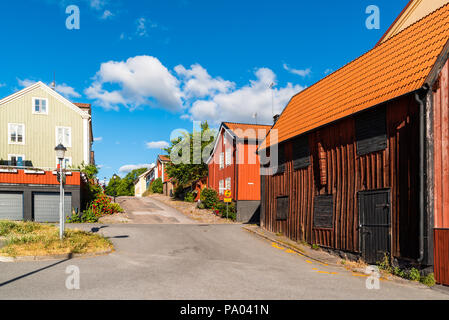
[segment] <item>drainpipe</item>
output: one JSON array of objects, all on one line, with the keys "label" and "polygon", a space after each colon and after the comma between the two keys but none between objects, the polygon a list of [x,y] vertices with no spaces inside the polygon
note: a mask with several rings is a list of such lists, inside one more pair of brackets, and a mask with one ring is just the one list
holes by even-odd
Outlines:
[{"label": "drainpipe", "polygon": [[[425,167],[425,111],[425,100],[426,96],[425,94],[429,89],[428,85],[424,85],[422,89],[419,92],[415,93],[415,98],[419,105],[419,211],[420,215],[419,236],[419,256],[418,263],[422,264],[424,257],[424,235],[425,201],[425,196],[424,192],[425,184]],[[422,94],[423,98],[420,98]]]}]

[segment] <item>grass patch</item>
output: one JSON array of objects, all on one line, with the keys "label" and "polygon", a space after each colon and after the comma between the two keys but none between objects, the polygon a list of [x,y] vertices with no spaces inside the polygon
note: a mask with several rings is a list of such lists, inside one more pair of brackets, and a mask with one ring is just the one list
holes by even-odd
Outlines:
[{"label": "grass patch", "polygon": [[20,222],[0,221],[0,234],[5,246],[0,249],[0,255],[12,257],[21,256],[41,256],[57,254],[82,253],[93,253],[108,250],[113,248],[112,242],[100,235],[78,230],[66,230],[64,240],[60,242],[59,235],[59,229],[53,225],[48,225],[31,222]]}]

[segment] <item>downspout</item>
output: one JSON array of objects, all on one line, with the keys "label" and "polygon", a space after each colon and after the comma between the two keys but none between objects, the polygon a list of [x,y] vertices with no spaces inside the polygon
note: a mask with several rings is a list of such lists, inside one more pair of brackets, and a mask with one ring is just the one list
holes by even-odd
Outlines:
[{"label": "downspout", "polygon": [[[419,211],[420,215],[419,234],[419,254],[418,263],[422,263],[424,259],[424,229],[425,207],[425,196],[424,192],[425,186],[425,97],[426,97],[425,93],[427,93],[429,89],[428,85],[424,85],[421,91],[415,93],[415,98],[419,105]],[[420,98],[422,94],[423,98]]]}]

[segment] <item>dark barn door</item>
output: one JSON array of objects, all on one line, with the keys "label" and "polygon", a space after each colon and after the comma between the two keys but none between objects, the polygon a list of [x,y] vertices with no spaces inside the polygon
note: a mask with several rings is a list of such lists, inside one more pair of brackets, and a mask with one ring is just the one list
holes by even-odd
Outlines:
[{"label": "dark barn door", "polygon": [[391,223],[390,194],[389,190],[378,190],[376,191],[371,191],[359,192],[358,196],[359,208],[359,228],[361,244],[361,250],[363,259],[368,263],[373,264],[383,260],[385,254],[390,254],[391,239],[390,230]]}]

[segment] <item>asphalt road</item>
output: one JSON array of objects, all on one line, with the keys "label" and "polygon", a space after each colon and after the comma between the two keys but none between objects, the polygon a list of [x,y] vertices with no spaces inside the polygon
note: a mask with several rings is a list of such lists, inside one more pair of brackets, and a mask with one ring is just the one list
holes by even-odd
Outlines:
[{"label": "asphalt road", "polygon": [[[106,256],[58,261],[15,263],[0,263],[0,299],[449,299],[449,295],[434,290],[382,281],[379,290],[368,290],[365,284],[366,278],[356,277],[343,268],[333,268],[310,262],[304,257],[282,250],[244,230],[238,225],[150,224],[143,225],[131,224],[117,224],[105,226],[84,225],[83,228],[93,229],[111,238],[116,246],[116,252]],[[70,290],[66,289],[66,268],[73,265],[80,269],[80,290]]]}]

